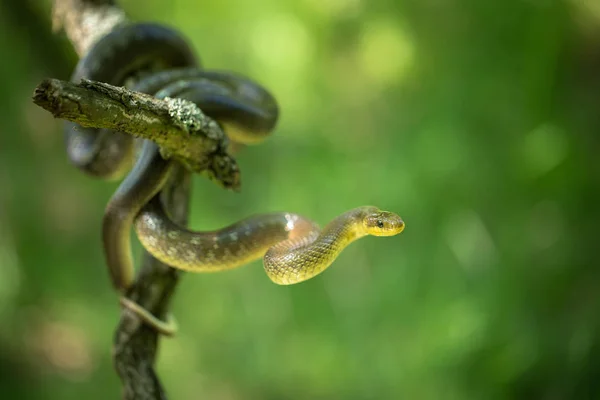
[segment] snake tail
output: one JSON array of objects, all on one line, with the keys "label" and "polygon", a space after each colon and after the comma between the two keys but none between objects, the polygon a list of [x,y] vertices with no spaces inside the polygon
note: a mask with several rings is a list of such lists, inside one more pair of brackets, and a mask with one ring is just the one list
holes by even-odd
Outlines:
[{"label": "snake tail", "polygon": [[121,296],[120,299],[120,303],[122,307],[130,311],[140,319],[144,323],[151,327],[161,334],[170,337],[174,336],[178,329],[178,324],[175,318],[169,313],[165,321],[155,316],[146,309],[137,303],[127,297]]}]

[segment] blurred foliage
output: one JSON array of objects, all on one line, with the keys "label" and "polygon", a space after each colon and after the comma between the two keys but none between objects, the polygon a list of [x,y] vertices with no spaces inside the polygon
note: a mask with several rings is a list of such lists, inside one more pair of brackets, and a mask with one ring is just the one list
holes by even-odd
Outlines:
[{"label": "blurred foliage", "polygon": [[[305,284],[280,288],[266,279],[260,263],[227,273],[185,276],[173,305],[181,326],[179,337],[162,341],[158,369],[172,399],[600,399],[600,266],[598,262],[600,83],[600,9],[595,1],[521,0],[409,0],[193,1],[121,0],[133,20],[161,21],[179,27],[193,42],[207,67],[232,69],[258,79],[274,92],[282,108],[282,119],[271,139],[240,154],[244,188],[240,194],[226,192],[199,177],[195,179],[191,225],[197,229],[217,228],[253,213],[281,210],[297,211],[323,223],[346,209],[369,203],[400,213],[407,222],[406,232],[395,238],[363,240],[351,246],[330,270]],[[60,122],[30,102],[31,91],[44,76],[67,79],[77,59],[65,38],[50,31],[50,1],[0,1],[0,88],[0,318],[0,388],[7,399],[102,399],[119,397],[120,384],[111,364],[111,342],[119,311],[101,255],[99,227],[104,206],[117,184],[89,179],[66,162]]]}]

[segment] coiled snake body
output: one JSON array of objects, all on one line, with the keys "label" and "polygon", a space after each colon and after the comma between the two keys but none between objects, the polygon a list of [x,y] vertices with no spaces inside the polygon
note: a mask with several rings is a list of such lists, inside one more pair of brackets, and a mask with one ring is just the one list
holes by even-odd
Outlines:
[{"label": "coiled snake body", "polygon": [[[154,257],[175,268],[198,272],[216,271],[235,268],[262,257],[266,273],[273,282],[280,284],[295,284],[311,278],[325,270],[348,244],[366,235],[391,236],[401,232],[405,225],[398,215],[369,206],[359,207],[342,214],[321,229],[312,221],[294,213],[276,213],[256,215],[217,231],[197,232],[175,224],[165,212],[159,194],[170,173],[172,161],[163,159],[154,142],[144,141],[137,161],[107,205],[103,222],[103,245],[106,260],[114,287],[124,294],[133,282],[133,267],[129,238],[132,224],[141,243]],[[140,70],[151,71],[150,75],[139,78],[133,89],[160,97],[180,97],[195,102],[204,113],[217,121],[233,141],[246,144],[260,142],[274,127],[278,117],[277,103],[271,95],[257,83],[233,73],[201,70],[191,49],[178,33],[168,28],[152,24],[134,24],[120,27],[101,39],[79,63],[71,80],[87,79],[122,85]],[[119,177],[131,166],[134,154],[133,140],[130,136],[112,131],[84,128],[68,123],[66,127],[67,153],[72,163],[89,174],[110,179]],[[170,332],[161,322],[131,301],[124,299],[124,304],[136,312],[147,322],[166,333]]]}]

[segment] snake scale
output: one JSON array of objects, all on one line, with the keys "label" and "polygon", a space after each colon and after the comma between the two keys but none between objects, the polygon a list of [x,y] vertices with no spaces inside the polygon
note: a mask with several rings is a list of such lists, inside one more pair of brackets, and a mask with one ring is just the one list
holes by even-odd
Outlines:
[{"label": "snake scale", "polygon": [[[172,267],[195,272],[210,272],[236,268],[262,257],[266,273],[273,282],[283,285],[299,283],[322,273],[350,243],[366,235],[391,236],[402,232],[405,223],[398,215],[370,206],[357,207],[336,217],[322,229],[313,221],[297,214],[285,212],[255,215],[216,231],[192,231],[173,222],[164,210],[159,194],[169,175],[173,162],[163,158],[156,143],[144,140],[136,160],[134,138],[123,133],[83,127],[67,122],[65,130],[67,154],[73,164],[88,174],[106,179],[118,179],[131,169],[107,205],[103,220],[103,249],[113,285],[122,295],[122,304],[135,312],[145,321],[164,333],[171,334],[173,329],[127,298],[126,293],[133,283],[133,265],[129,239],[132,226],[144,248],[157,259]],[[234,143],[247,144],[261,142],[273,130],[278,118],[278,106],[271,94],[256,82],[232,72],[204,70],[186,40],[176,30],[157,24],[140,23],[119,26],[98,41],[78,63],[71,80],[89,79],[119,86],[134,81],[132,89],[162,98],[178,97],[192,101],[207,115],[215,120]]]}]

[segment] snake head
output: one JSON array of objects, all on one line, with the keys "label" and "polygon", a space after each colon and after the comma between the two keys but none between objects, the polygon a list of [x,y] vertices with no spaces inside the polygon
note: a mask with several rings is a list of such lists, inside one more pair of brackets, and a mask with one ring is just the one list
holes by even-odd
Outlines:
[{"label": "snake head", "polygon": [[377,210],[367,213],[363,220],[364,227],[367,234],[377,236],[393,236],[403,232],[405,225],[401,217],[394,213],[386,211]]}]

